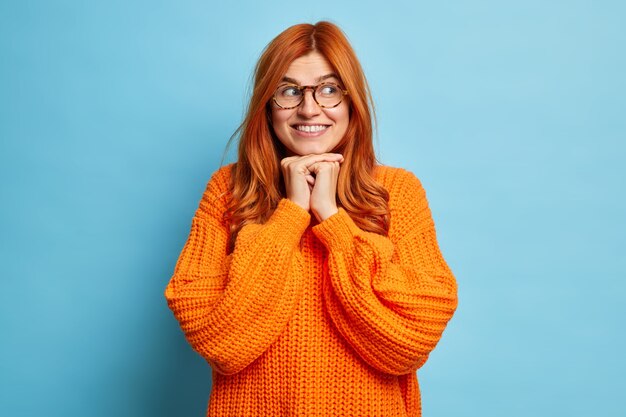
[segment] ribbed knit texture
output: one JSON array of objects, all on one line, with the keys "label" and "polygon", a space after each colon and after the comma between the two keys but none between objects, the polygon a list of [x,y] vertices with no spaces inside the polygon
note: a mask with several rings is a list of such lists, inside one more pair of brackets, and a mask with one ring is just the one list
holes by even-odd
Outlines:
[{"label": "ribbed knit texture", "polygon": [[410,417],[421,416],[420,392],[416,374],[440,339],[457,306],[457,282],[439,250],[434,224],[423,187],[415,175],[405,169],[382,166],[376,168],[375,179],[390,192],[390,229],[388,237],[361,230],[344,209],[318,224],[306,210],[284,197],[266,224],[248,224],[241,229],[233,252],[227,256],[228,225],[221,220],[228,198],[228,183],[233,163],[220,168],[211,177],[192,221],[190,234],[176,264],[173,275],[165,290],[165,296],[189,343],[212,367],[213,384],[206,416],[325,416]]}]

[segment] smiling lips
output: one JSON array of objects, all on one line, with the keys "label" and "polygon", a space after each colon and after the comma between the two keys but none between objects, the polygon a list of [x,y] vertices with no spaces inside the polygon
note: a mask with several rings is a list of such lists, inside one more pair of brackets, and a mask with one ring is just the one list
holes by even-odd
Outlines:
[{"label": "smiling lips", "polygon": [[299,134],[307,136],[316,136],[322,134],[330,125],[316,124],[318,125],[311,125],[297,124],[292,126]]}]

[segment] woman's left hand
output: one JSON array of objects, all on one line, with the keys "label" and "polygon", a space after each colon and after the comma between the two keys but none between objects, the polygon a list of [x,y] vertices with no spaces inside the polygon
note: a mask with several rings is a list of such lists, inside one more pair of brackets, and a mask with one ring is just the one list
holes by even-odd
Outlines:
[{"label": "woman's left hand", "polygon": [[311,192],[310,203],[311,210],[319,222],[321,222],[339,211],[336,203],[337,183],[340,169],[340,162],[336,161],[322,161],[314,164],[309,167],[309,171],[315,174],[315,182]]}]

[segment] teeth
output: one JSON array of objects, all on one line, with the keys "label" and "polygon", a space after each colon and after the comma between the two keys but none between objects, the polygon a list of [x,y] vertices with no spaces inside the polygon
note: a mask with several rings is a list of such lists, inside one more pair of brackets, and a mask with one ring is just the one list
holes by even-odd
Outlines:
[{"label": "teeth", "polygon": [[315,125],[311,126],[307,125],[297,125],[296,128],[297,130],[307,132],[317,132],[323,130],[327,128],[327,126],[321,125]]}]

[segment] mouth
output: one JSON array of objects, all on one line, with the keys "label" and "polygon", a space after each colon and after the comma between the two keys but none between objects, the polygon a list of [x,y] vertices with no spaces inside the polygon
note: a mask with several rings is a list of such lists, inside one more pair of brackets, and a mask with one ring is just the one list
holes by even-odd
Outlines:
[{"label": "mouth", "polygon": [[296,130],[300,133],[322,133],[330,127],[330,125],[320,124],[295,124],[290,126]]}]

